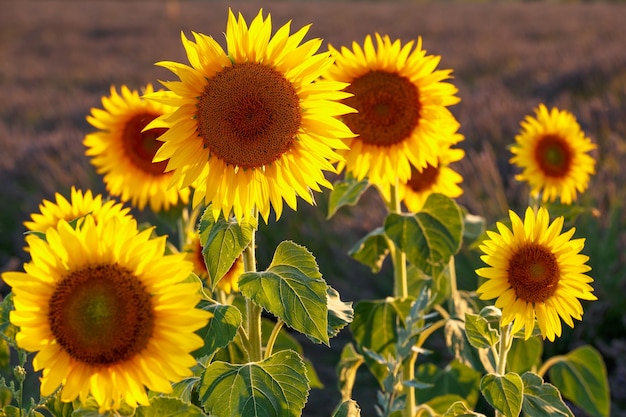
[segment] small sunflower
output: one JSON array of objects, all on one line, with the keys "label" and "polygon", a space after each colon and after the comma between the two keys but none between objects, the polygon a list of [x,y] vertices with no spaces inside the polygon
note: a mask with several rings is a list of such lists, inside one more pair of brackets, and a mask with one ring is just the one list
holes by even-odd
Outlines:
[{"label": "small sunflower", "polygon": [[428,165],[420,171],[412,165],[411,170],[411,176],[407,183],[398,183],[398,197],[402,200],[409,211],[414,212],[418,212],[423,206],[429,195],[436,193],[440,193],[451,198],[459,197],[464,192],[458,184],[463,181],[463,177],[451,168],[450,164],[460,160],[464,157],[465,153],[462,149],[452,148],[448,147],[439,154],[437,165]]},{"label": "small sunflower", "polygon": [[353,114],[348,114],[342,119],[357,136],[346,140],[349,150],[339,151],[346,160],[338,165],[340,172],[345,166],[358,180],[368,177],[371,183],[383,189],[396,183],[396,178],[401,182],[407,182],[411,176],[411,165],[421,170],[438,164],[437,157],[441,144],[453,144],[464,138],[456,132],[460,125],[448,108],[461,100],[456,96],[457,88],[444,80],[451,78],[451,70],[435,70],[441,57],[429,55],[422,48],[422,39],[418,38],[416,46],[412,40],[402,46],[400,40],[391,41],[389,37],[376,34],[376,48],[370,35],[366,37],[363,46],[353,41],[352,50],[342,46],[341,51],[330,46],[330,50],[336,57],[336,62],[323,77],[350,84],[345,91],[354,94],[342,102],[358,111]]},{"label": "small sunflower", "polygon": [[342,90],[347,84],[316,80],[334,62],[329,52],[316,54],[322,40],[313,39],[300,44],[308,29],[308,25],[290,36],[290,23],[283,26],[272,36],[271,16],[264,18],[261,10],[248,27],[241,13],[237,19],[229,9],[226,32],[227,54],[213,38],[193,32],[195,42],[181,36],[191,66],[169,61],[156,64],[171,70],[181,81],[162,82],[170,91],[152,94],[150,98],[178,108],[156,120],[150,127],[168,127],[168,131],[158,138],[165,143],[156,154],[155,161],[167,161],[167,171],[174,171],[173,184],[195,187],[193,206],[211,203],[216,217],[222,210],[227,217],[232,209],[237,218],[250,216],[256,208],[266,221],[272,206],[277,218],[281,216],[284,201],[295,210],[297,196],[313,204],[312,190],[321,191],[320,186],[333,187],[322,172],[336,170],[329,161],[340,159],[335,150],[346,148],[342,140],[354,134],[336,118],[353,110],[338,102],[349,95]]},{"label": "small sunflower", "polygon": [[10,315],[11,322],[20,328],[16,336],[17,345],[28,351],[37,352],[33,360],[34,370],[43,370],[41,381],[41,395],[48,396],[62,385],[61,400],[67,402],[79,397],[82,402],[91,394],[99,405],[101,412],[119,408],[123,401],[133,407],[149,403],[145,387],[157,392],[172,393],[172,383],[190,375],[196,361],[190,353],[203,345],[203,340],[193,332],[206,324],[210,313],[193,307],[200,301],[199,284],[184,282],[192,272],[192,265],[184,260],[184,254],[164,255],[166,243],[165,237],[151,239],[151,228],[138,233],[136,221],[120,221],[116,218],[97,223],[93,215],[87,215],[80,227],[74,228],[63,219],[56,228],[47,228],[45,240],[33,235],[27,236],[32,260],[24,265],[24,272],[7,272],[2,274],[3,280],[13,288],[15,310]]},{"label": "small sunflower", "polygon": [[590,283],[594,280],[584,273],[592,269],[586,264],[588,257],[579,253],[583,249],[584,239],[571,239],[576,229],[562,233],[563,217],[558,217],[550,224],[548,211],[541,207],[536,215],[532,208],[528,208],[523,222],[514,212],[510,212],[512,230],[501,223],[497,223],[498,233],[487,231],[489,238],[479,246],[484,253],[481,258],[489,267],[480,268],[476,271],[478,275],[487,279],[477,290],[481,300],[497,299],[494,305],[502,310],[502,325],[513,323],[512,330],[513,334],[525,327],[525,338],[528,339],[532,334],[536,319],[543,337],[552,341],[562,333],[560,318],[572,328],[574,324],[572,318],[582,320],[583,309],[579,300],[597,300]]},{"label": "small sunflower", "polygon": [[[209,279],[208,273],[205,262],[199,235],[197,233],[193,233],[186,244],[184,245],[183,250],[186,254],[186,259],[192,262],[194,266],[194,273],[205,281]],[[239,277],[244,273],[244,269],[243,256],[240,256],[233,264],[228,272],[218,281],[217,286],[227,294],[239,291],[238,282]]]},{"label": "small sunflower", "polygon": [[536,195],[542,194],[542,202],[554,201],[559,197],[562,204],[571,204],[577,197],[577,192],[581,193],[587,189],[591,177],[595,172],[595,161],[588,153],[596,147],[584,133],[575,118],[571,113],[553,108],[549,111],[542,103],[535,111],[535,117],[528,115],[521,124],[521,131],[515,138],[516,142],[511,148],[513,156],[509,161],[522,169],[522,173],[515,177],[519,180],[528,182],[531,188],[531,192]]},{"label": "small sunflower", "polygon": [[[173,175],[164,172],[167,162],[153,163],[152,160],[157,150],[163,144],[157,140],[166,130],[161,128],[143,130],[150,122],[171,109],[166,105],[142,98],[138,92],[123,85],[119,95],[115,87],[111,87],[110,96],[101,98],[104,109],[92,108],[87,120],[90,124],[100,130],[86,135],[83,142],[87,148],[86,155],[91,157],[91,163],[96,167],[98,174],[104,174],[104,181],[110,195],[120,197],[122,201],[130,201],[132,205],[142,210],[148,205],[154,211],[167,210],[180,202],[187,204],[190,192],[188,188],[177,189],[168,187]],[[154,93],[153,85],[149,84],[145,88],[145,94]]]},{"label": "small sunflower", "polygon": [[29,231],[38,232],[44,232],[51,227],[56,227],[60,220],[71,221],[91,213],[97,223],[106,222],[114,218],[124,219],[130,221],[133,217],[129,214],[130,208],[126,208],[120,203],[118,203],[113,200],[103,201],[102,195],[97,195],[94,197],[91,190],[84,191],[78,190],[72,185],[71,192],[69,201],[59,193],[55,193],[55,202],[45,200],[39,205],[40,213],[35,213],[31,214],[31,220],[23,223]]}]

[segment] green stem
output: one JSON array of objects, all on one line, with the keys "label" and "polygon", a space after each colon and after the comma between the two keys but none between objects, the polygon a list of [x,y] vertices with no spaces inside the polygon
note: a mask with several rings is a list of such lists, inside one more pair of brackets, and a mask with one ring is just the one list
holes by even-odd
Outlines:
[{"label": "green stem", "polygon": [[272,355],[273,347],[278,336],[284,324],[283,320],[279,318],[276,323],[269,337],[268,341],[266,345],[265,354],[265,359],[266,359]]},{"label": "green stem", "polygon": [[[496,375],[504,376],[506,373],[506,366],[507,356],[512,344],[511,324],[501,327],[500,339],[498,353],[498,360],[496,372]],[[495,410],[495,417],[504,417],[501,411]]]},{"label": "green stem", "polygon": [[458,294],[458,290],[456,273],[455,264],[455,257],[452,255],[449,261],[450,289],[450,297],[448,301],[448,307],[451,315],[455,317],[457,313],[456,311],[455,304]]},{"label": "green stem", "polygon": [[[262,343],[261,318],[262,308],[254,303],[251,299],[246,298],[246,313],[247,318],[246,325],[246,332],[248,340],[248,354],[250,362],[259,362],[262,358]],[[253,229],[250,244],[243,250],[244,272],[256,272],[255,239],[256,230]],[[258,214],[254,214],[258,217]]]}]

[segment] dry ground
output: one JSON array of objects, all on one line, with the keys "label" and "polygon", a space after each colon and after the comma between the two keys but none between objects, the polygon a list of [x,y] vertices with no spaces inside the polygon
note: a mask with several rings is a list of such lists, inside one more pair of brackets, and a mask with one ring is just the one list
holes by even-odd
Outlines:
[{"label": "dry ground", "polygon": [[[186,61],[179,33],[201,32],[222,40],[227,8],[242,12],[249,21],[262,5],[277,26],[293,19],[293,29],[312,22],[310,34],[336,46],[362,40],[366,34],[377,32],[407,41],[422,36],[425,49],[442,57],[440,68],[453,68],[462,103],[452,108],[462,125],[468,157],[457,167],[465,177],[465,194],[459,201],[473,213],[485,215],[490,222],[501,217],[509,207],[521,208],[525,189],[513,181],[506,146],[512,142],[521,121],[540,102],[571,110],[597,145],[598,171],[586,199],[594,203],[602,214],[625,199],[626,111],[626,6],[599,4],[473,4],[389,2],[316,2],[128,1],[14,1],[3,1],[0,21],[0,269],[17,268],[22,257],[22,223],[43,198],[51,198],[56,190],[67,195],[70,185],[102,191],[103,186],[83,154],[82,136],[91,129],[84,119],[92,106],[100,107],[101,96],[108,94],[110,85],[126,84],[133,88],[162,79],[174,79],[169,72],[152,65],[159,60]],[[343,255],[364,232],[377,226],[382,214],[374,196],[369,198],[375,205],[347,211],[327,223],[317,211],[303,206],[304,216],[286,214],[280,227],[284,235],[262,237],[268,245],[289,237],[312,248],[326,278],[348,301],[386,296],[389,284]],[[338,400],[334,370],[338,350],[349,336],[344,331],[330,350],[313,346],[306,351],[315,360],[326,389],[313,391],[304,415],[327,416]],[[623,401],[623,362],[614,358],[610,360],[615,399]],[[616,280],[626,281],[624,251],[626,237],[623,232],[617,236]],[[606,342],[605,352],[623,356],[626,349],[620,337]],[[366,379],[356,399],[368,405],[374,392]],[[619,314],[607,325],[625,328]],[[374,415],[370,407],[363,415]],[[626,223],[622,214],[618,225]]]}]

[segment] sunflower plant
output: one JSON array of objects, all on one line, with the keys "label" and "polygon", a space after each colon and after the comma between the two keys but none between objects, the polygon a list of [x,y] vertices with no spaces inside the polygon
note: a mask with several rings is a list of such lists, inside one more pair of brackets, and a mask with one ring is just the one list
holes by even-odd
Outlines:
[{"label": "sunflower plant", "polygon": [[[374,186],[388,210],[382,224],[354,244],[349,254],[378,274],[389,257],[394,281],[393,294],[383,299],[357,301],[350,329],[354,341],[343,350],[337,373],[343,402],[351,398],[357,382],[357,370],[364,364],[380,384],[375,410],[378,416],[442,416],[473,415],[519,416],[572,415],[571,403],[593,416],[609,415],[609,392],[605,366],[599,352],[590,346],[582,346],[567,354],[543,358],[543,340],[553,341],[562,334],[562,321],[572,328],[575,320],[582,320],[583,302],[595,300],[582,238],[574,239],[575,227],[563,232],[565,219],[558,215],[551,223],[548,208],[571,217],[580,209],[570,204],[586,189],[595,164],[587,153],[595,148],[569,112],[538,106],[535,118],[527,117],[512,149],[512,162],[524,171],[515,178],[530,183],[529,206],[523,220],[512,210],[509,217],[487,231],[484,218],[470,214],[454,200],[462,194],[462,177],[453,170],[453,164],[463,158],[464,152],[454,146],[464,139],[458,132],[459,125],[446,107],[457,103],[456,90],[448,81],[452,71],[436,69],[440,57],[430,56],[422,48],[422,40],[405,44],[377,34],[349,47],[329,48],[338,56],[334,66],[325,74],[325,78],[349,83],[352,96],[343,101],[358,110],[341,118],[358,136],[346,139],[350,149],[341,152],[345,159],[338,167],[346,171],[344,178],[337,181],[329,197],[328,218],[343,207],[359,204],[366,190]],[[475,292],[457,288],[456,257],[464,247],[484,253],[481,258],[488,266],[475,271],[482,283]],[[430,346],[447,347],[448,363]],[[435,340],[442,332],[444,340]]]}]

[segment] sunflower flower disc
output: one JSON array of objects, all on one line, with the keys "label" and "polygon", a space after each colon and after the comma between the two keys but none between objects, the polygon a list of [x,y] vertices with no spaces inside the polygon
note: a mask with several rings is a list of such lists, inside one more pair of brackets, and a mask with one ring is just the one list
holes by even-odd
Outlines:
[{"label": "sunflower flower disc", "polygon": [[[172,175],[165,172],[166,162],[155,163],[151,162],[162,143],[157,139],[167,130],[163,128],[143,129],[153,120],[171,109],[168,106],[142,98],[137,90],[130,90],[125,84],[121,89],[121,94],[112,86],[110,96],[101,98],[104,109],[92,108],[87,120],[97,131],[86,135],[83,142],[86,147],[86,155],[91,157],[91,162],[103,178],[110,195],[120,197],[122,201],[130,201],[132,205],[142,210],[148,205],[154,211],[167,210],[180,202],[184,204],[188,202],[190,192],[188,188],[175,189],[169,187]],[[144,94],[151,94],[155,91],[150,83],[144,89]]]},{"label": "sunflower flower disc", "polygon": [[570,204],[577,199],[577,193],[583,193],[587,188],[591,177],[595,172],[595,161],[588,153],[597,147],[584,134],[575,118],[571,113],[553,108],[549,111],[545,105],[541,104],[535,111],[535,117],[527,116],[521,124],[521,131],[515,138],[516,142],[511,148],[513,156],[509,161],[522,169],[522,173],[516,176],[516,180],[527,181],[533,194],[538,195],[542,192],[542,201],[555,201],[558,197],[563,204]]},{"label": "sunflower flower disc", "polygon": [[464,138],[456,132],[460,126],[447,107],[459,102],[456,86],[444,81],[450,78],[451,70],[436,70],[440,57],[425,54],[420,37],[415,46],[413,41],[402,45],[400,40],[391,41],[389,37],[375,34],[376,47],[371,36],[367,36],[362,46],[354,42],[351,49],[343,46],[340,51],[330,46],[331,51],[336,57],[336,62],[323,77],[327,79],[351,84],[346,91],[352,94],[344,103],[356,109],[358,113],[348,114],[342,119],[357,136],[345,140],[349,150],[339,151],[346,161],[338,164],[339,171],[345,167],[359,180],[366,177],[385,193],[389,185],[395,184],[397,178],[402,182],[407,182],[411,176],[411,166],[419,171],[438,164],[438,154],[442,144],[455,144]]},{"label": "sunflower flower disc", "polygon": [[336,171],[330,162],[341,159],[336,150],[346,148],[343,140],[354,134],[336,118],[354,110],[338,102],[350,95],[341,91],[347,84],[320,80],[320,76],[334,61],[329,53],[316,54],[322,40],[314,39],[301,43],[309,28],[307,26],[290,35],[290,23],[280,27],[272,37],[271,16],[264,18],[261,10],[248,27],[241,14],[237,17],[229,10],[226,34],[227,52],[211,37],[193,32],[194,41],[181,37],[191,66],[168,61],[158,63],[178,76],[180,81],[162,82],[170,91],[151,94],[150,99],[176,107],[174,111],[155,120],[149,127],[170,129],[158,139],[164,142],[154,158],[156,162],[168,160],[166,171],[173,171],[173,186],[195,187],[193,206],[211,203],[215,215],[222,211],[228,216],[232,211],[238,219],[250,216],[256,211],[267,221],[271,207],[279,218],[283,209],[283,199],[290,208],[296,209],[297,196],[313,204],[312,191],[321,191],[320,186],[332,188],[323,171]]},{"label": "sunflower flower disc", "polygon": [[542,335],[552,341],[562,333],[561,319],[571,327],[575,325],[572,319],[582,320],[583,309],[579,300],[597,300],[590,283],[594,280],[585,274],[591,269],[587,264],[588,257],[579,253],[584,247],[584,239],[571,239],[576,229],[562,233],[563,217],[559,217],[550,224],[548,211],[541,207],[536,214],[531,208],[527,208],[523,222],[514,212],[510,212],[512,230],[501,223],[497,223],[498,232],[487,231],[488,237],[479,247],[484,254],[480,257],[489,267],[480,268],[476,271],[478,275],[487,279],[476,291],[483,300],[496,299],[495,306],[502,310],[502,326],[512,323],[512,333],[525,329],[525,339],[531,337],[536,320]]},{"label": "sunflower flower disc", "polygon": [[149,404],[146,388],[161,393],[173,392],[171,383],[193,374],[190,369],[196,362],[191,352],[203,346],[203,340],[194,332],[206,324],[210,313],[193,307],[200,301],[200,284],[185,282],[192,270],[192,264],[184,260],[184,254],[165,255],[165,237],[151,239],[152,228],[138,233],[135,221],[120,221],[116,218],[97,223],[94,216],[87,215],[80,227],[74,228],[64,220],[59,221],[58,226],[47,229],[45,240],[33,235],[26,236],[32,260],[24,265],[24,272],[5,272],[2,277],[13,289],[15,310],[10,315],[11,322],[20,328],[16,336],[18,346],[36,354],[33,360],[34,370],[42,370],[41,395],[51,395],[61,386],[61,400],[67,402],[80,398],[84,402],[91,394],[98,404],[101,412],[118,409],[124,402],[132,407]]}]

